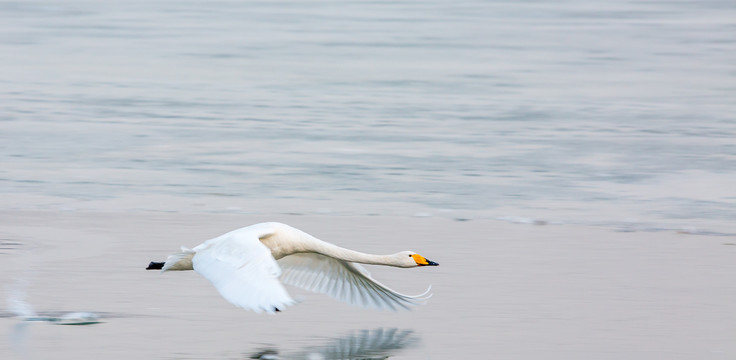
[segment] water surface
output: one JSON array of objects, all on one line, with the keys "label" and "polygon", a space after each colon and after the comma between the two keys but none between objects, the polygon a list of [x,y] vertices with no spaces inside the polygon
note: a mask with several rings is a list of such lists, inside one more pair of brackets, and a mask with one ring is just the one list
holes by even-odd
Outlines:
[{"label": "water surface", "polygon": [[[0,238],[0,268],[4,286],[28,278],[27,299],[41,315],[82,311],[117,315],[98,325],[69,328],[36,323],[23,328],[28,357],[248,358],[262,349],[290,355],[376,328],[413,332],[419,345],[389,353],[396,358],[649,359],[733,358],[735,288],[732,283],[736,204],[736,8],[732,1],[587,2],[503,1],[149,1],[0,1]],[[380,253],[412,248],[443,264],[432,272],[380,272],[381,276],[407,293],[433,283],[436,298],[420,311],[398,315],[365,313],[315,297],[286,316],[262,318],[228,307],[201,278],[158,276],[142,271],[148,261],[243,225],[266,220],[284,221],[347,247]],[[2,309],[0,330],[8,333],[18,320]],[[0,346],[0,357],[23,354]],[[162,306],[160,293],[174,294]]]},{"label": "water surface", "polygon": [[734,230],[728,220],[736,217],[736,128],[734,99],[736,79],[736,9],[729,1],[587,3],[443,1],[403,2],[242,2],[135,1],[116,4],[99,1],[7,1],[0,4],[0,97],[0,158],[0,185],[6,209],[54,209],[275,212],[406,215],[420,213],[465,218],[517,216],[572,222],[665,224],[676,229],[702,225],[715,231]]}]

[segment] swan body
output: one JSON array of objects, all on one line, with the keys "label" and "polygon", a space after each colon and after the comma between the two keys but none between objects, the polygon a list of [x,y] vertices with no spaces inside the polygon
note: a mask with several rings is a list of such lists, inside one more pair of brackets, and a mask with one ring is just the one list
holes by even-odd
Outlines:
[{"label": "swan body", "polygon": [[409,250],[389,255],[373,255],[343,248],[318,239],[302,231],[282,223],[268,222],[241,228],[206,241],[192,249],[182,247],[182,251],[171,255],[162,263],[151,262],[148,269],[160,269],[164,272],[179,270],[194,270],[210,281],[224,298],[237,306],[258,312],[273,313],[296,303],[287,292],[282,283],[325,294],[344,302],[360,306],[391,310],[406,309],[424,303],[431,295],[428,289],[425,293],[413,296],[399,293],[374,280],[366,269],[360,263],[407,268],[421,266],[434,266],[439,265]]}]

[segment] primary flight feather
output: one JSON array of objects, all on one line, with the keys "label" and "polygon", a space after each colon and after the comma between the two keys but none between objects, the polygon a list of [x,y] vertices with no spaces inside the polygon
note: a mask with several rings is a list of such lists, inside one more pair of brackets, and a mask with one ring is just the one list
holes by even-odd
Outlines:
[{"label": "primary flight feather", "polygon": [[147,269],[159,269],[163,272],[177,270],[194,270],[209,280],[224,298],[237,306],[253,311],[273,313],[295,303],[284,287],[282,283],[325,294],[349,304],[392,310],[405,309],[424,303],[431,296],[428,289],[425,293],[412,296],[399,293],[374,280],[360,263],[400,267],[435,266],[439,265],[412,251],[405,251],[389,255],[372,255],[343,248],[318,239],[302,231],[285,224],[270,222],[241,228],[206,241],[192,249],[182,248],[181,252],[169,255],[165,262],[151,262]]}]

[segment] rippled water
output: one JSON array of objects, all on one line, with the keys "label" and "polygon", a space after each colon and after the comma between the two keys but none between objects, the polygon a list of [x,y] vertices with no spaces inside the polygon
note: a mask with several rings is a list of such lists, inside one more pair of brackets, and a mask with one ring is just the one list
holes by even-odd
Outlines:
[{"label": "rippled water", "polygon": [[[733,1],[328,1],[54,0],[0,1],[0,292],[0,358],[101,358],[202,359],[282,358],[515,359],[732,359],[734,354],[734,242],[732,237],[616,232],[669,230],[702,235],[736,235],[736,6]],[[413,312],[384,313],[355,309],[309,293],[304,303],[271,318],[232,308],[197,273],[159,275],[142,270],[149,261],[232,229],[264,220],[284,221],[343,246],[376,253],[412,248],[443,264],[428,270],[371,269],[378,279],[411,294],[433,284],[433,301]],[[97,313],[103,323],[86,326],[54,326],[68,313]],[[488,219],[527,224],[577,224],[601,226],[517,226]],[[20,321],[32,314],[45,321]]]},{"label": "rippled water", "polygon": [[0,3],[0,188],[2,209],[359,214],[448,216],[460,219],[505,218],[612,225],[625,229],[697,228],[733,233],[736,204],[736,6],[730,1],[587,2],[413,1],[375,2],[127,1],[122,3],[75,1],[4,1]]}]

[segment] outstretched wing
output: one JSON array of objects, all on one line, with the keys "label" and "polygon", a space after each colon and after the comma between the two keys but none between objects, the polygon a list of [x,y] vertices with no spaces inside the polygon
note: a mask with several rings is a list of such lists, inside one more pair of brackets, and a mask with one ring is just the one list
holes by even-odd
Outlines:
[{"label": "outstretched wing", "polygon": [[224,298],[237,306],[258,312],[267,312],[272,313],[295,303],[278,279],[281,274],[279,266],[268,248],[259,241],[260,234],[256,231],[240,229],[208,241],[199,246],[194,248],[195,254],[192,260],[194,270],[209,280]]},{"label": "outstretched wing", "polygon": [[374,280],[365,268],[358,264],[336,259],[316,253],[299,253],[277,260],[283,270],[280,280],[284,283],[312,291],[322,293],[347,303],[360,306],[391,310],[408,309],[412,306],[423,304],[430,296],[429,289],[423,294],[412,296],[399,293]]}]

